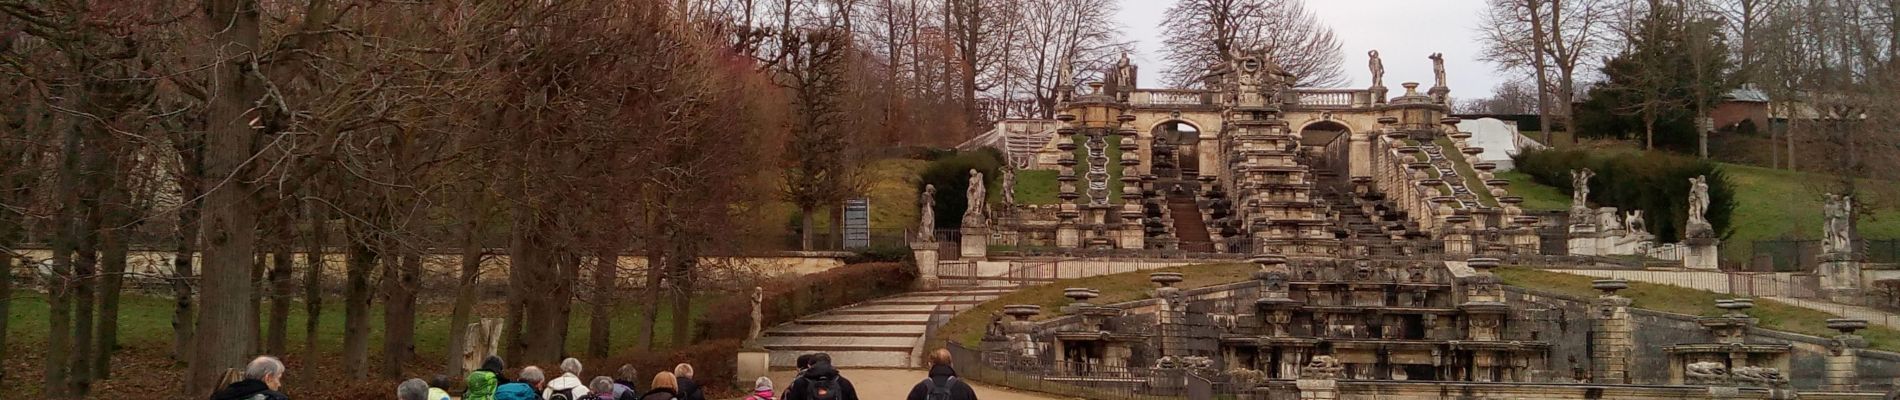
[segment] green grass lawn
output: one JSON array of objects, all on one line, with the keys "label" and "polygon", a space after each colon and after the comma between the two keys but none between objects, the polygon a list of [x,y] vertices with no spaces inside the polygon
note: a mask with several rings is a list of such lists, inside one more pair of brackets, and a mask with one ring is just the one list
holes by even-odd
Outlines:
[{"label": "green grass lawn", "polygon": [[[1716,300],[1736,297],[1731,295],[1667,285],[1638,282],[1630,282],[1630,288],[1617,293],[1622,296],[1632,298],[1634,307],[1681,314],[1703,316],[1720,316],[1724,311],[1714,307]],[[1824,326],[1826,319],[1840,317],[1829,313],[1794,306],[1766,299],[1756,299],[1754,307],[1747,314],[1759,319],[1761,327],[1822,337],[1833,337],[1837,332]],[[1595,278],[1519,267],[1504,267],[1496,271],[1506,284],[1568,295],[1585,299],[1594,299],[1601,293],[1589,286]],[[1871,326],[1858,333],[1866,338],[1873,348],[1890,351],[1900,351],[1900,331],[1878,326]]]},{"label": "green grass lawn", "polygon": [[1474,168],[1469,165],[1461,152],[1455,151],[1457,148],[1450,138],[1441,136],[1435,142],[1443,149],[1454,150],[1445,155],[1451,160],[1455,169],[1461,176],[1467,186],[1479,199],[1479,203],[1491,208],[1500,206],[1495,197],[1489,193],[1489,188],[1478,176]]},{"label": "green grass lawn", "polygon": [[[170,298],[128,294],[122,298],[119,336],[122,346],[160,349],[169,348],[173,335],[171,320],[173,303]],[[9,341],[13,343],[45,343],[48,331],[47,304],[39,293],[30,293],[14,297],[8,318]],[[444,355],[449,333],[449,304],[423,304],[417,316],[416,351],[429,361]],[[320,319],[318,344],[321,351],[342,352],[344,313],[340,299],[327,299]],[[620,351],[633,349],[640,317],[638,305],[629,301],[616,310],[613,320],[612,348]],[[586,305],[577,303],[572,314],[567,345],[570,353],[583,354],[588,340],[589,313]],[[301,352],[305,338],[304,327],[307,316],[301,303],[296,303],[289,315],[288,342],[294,352]],[[670,303],[661,303],[658,325],[655,329],[655,346],[668,348],[672,332]],[[383,339],[382,310],[380,306],[371,308],[370,350],[380,351]],[[502,318],[504,313],[498,301],[476,306],[476,317]],[[695,301],[693,309],[695,318],[704,311],[704,306],[717,298],[709,296]],[[259,321],[268,329],[266,314]],[[270,308],[266,300],[265,313]]]},{"label": "green grass lawn", "polygon": [[[1015,198],[1018,204],[1039,205],[1056,204],[1059,200],[1058,195],[1060,187],[1057,178],[1060,171],[1050,170],[1019,170],[1016,174]],[[1001,190],[990,192],[991,204],[1001,204]]]},{"label": "green grass lawn", "polygon": [[1521,208],[1531,211],[1563,211],[1568,209],[1571,200],[1570,195],[1560,192],[1557,188],[1538,183],[1528,174],[1513,170],[1494,174],[1499,178],[1508,180],[1512,183],[1506,190],[1512,195],[1522,197],[1524,201],[1520,204]]},{"label": "green grass lawn", "polygon": [[[980,341],[991,315],[999,313],[1005,305],[1020,304],[1033,304],[1042,306],[1044,312],[1033,319],[1041,320],[1059,316],[1059,307],[1070,302],[1063,294],[1063,289],[1071,287],[1084,287],[1098,290],[1102,296],[1090,301],[1095,304],[1110,304],[1146,298],[1155,285],[1149,281],[1149,274],[1155,272],[1180,272],[1184,274],[1184,281],[1174,286],[1182,288],[1196,288],[1236,282],[1250,279],[1250,273],[1258,268],[1254,265],[1246,263],[1185,266],[1066,280],[1021,290],[984,303],[960,314],[940,328],[937,336],[946,340],[954,340],[973,349]],[[928,348],[942,347],[937,343],[930,343]]]},{"label": "green grass lawn", "polygon": [[[1722,164],[1723,171],[1735,185],[1737,203],[1731,219],[1732,234],[1721,245],[1723,259],[1730,263],[1742,263],[1750,260],[1755,240],[1795,239],[1818,239],[1823,223],[1821,213],[1823,196],[1810,182],[1828,178],[1805,173],[1733,164]],[[1537,183],[1528,175],[1513,171],[1498,174],[1500,178],[1512,180],[1511,192],[1525,198],[1524,208],[1531,210],[1566,210],[1569,205],[1569,196],[1552,187]],[[1859,233],[1866,239],[1883,239],[1900,238],[1900,209],[1889,208],[1859,217]],[[1888,204],[1892,202],[1877,198],[1860,200],[1874,204]]]}]

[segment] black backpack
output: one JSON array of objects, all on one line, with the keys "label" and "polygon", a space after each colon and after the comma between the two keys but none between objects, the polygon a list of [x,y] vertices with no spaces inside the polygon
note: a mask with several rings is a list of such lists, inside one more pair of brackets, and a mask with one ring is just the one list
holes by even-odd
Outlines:
[{"label": "black backpack", "polygon": [[952,376],[946,378],[944,382],[940,385],[934,384],[931,378],[925,378],[922,384],[928,385],[931,389],[925,400],[952,400],[951,390],[955,385],[957,381],[957,377]]},{"label": "black backpack", "polygon": [[550,395],[546,400],[577,400],[572,392],[572,388],[565,389],[553,390]]},{"label": "black backpack", "polygon": [[837,377],[819,378],[807,378],[811,385],[810,389],[812,394],[811,398],[815,400],[839,400],[843,398],[842,388]]}]

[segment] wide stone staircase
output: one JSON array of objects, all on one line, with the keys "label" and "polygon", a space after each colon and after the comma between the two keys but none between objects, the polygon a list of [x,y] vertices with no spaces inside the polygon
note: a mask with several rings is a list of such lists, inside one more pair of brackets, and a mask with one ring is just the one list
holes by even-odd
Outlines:
[{"label": "wide stone staircase", "polygon": [[979,286],[910,293],[861,303],[812,315],[768,329],[758,343],[770,352],[770,362],[773,367],[793,367],[798,355],[818,352],[828,353],[836,366],[843,368],[910,368],[916,366],[921,345],[934,317],[942,318],[1013,291],[1016,287],[995,287]]},{"label": "wide stone staircase", "polygon": [[[1382,205],[1375,199],[1355,199],[1348,189],[1335,187],[1317,191],[1327,204],[1331,205],[1336,234],[1342,239],[1352,241],[1364,245],[1366,249],[1366,256],[1398,256],[1403,255],[1392,239],[1392,233],[1404,233],[1408,227],[1389,209]],[[1369,212],[1367,208],[1374,210]]]},{"label": "wide stone staircase", "polygon": [[1214,251],[1213,244],[1201,212],[1198,207],[1196,201],[1192,195],[1171,195],[1167,196],[1167,204],[1174,223],[1174,231],[1177,236],[1179,249],[1186,252],[1193,252],[1210,253]]}]

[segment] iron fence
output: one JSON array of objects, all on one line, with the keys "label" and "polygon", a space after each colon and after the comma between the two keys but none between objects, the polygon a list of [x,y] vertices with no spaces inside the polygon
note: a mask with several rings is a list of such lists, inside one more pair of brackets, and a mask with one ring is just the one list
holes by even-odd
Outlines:
[{"label": "iron fence", "polygon": [[[1819,264],[1822,251],[1822,243],[1818,240],[1787,240],[1757,240],[1752,242],[1750,264],[1752,270],[1784,272],[1813,271]],[[1860,241],[1860,251],[1866,261],[1878,264],[1889,264],[1900,262],[1900,239],[1874,239]]]}]

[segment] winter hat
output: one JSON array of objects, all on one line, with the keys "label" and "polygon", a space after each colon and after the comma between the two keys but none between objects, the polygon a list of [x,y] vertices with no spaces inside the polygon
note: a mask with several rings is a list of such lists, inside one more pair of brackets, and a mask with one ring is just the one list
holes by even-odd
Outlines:
[{"label": "winter hat", "polygon": [[760,376],[755,382],[755,391],[768,391],[773,390],[773,383],[768,377]]}]

